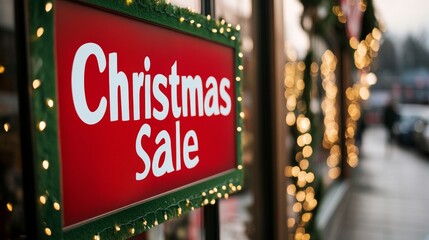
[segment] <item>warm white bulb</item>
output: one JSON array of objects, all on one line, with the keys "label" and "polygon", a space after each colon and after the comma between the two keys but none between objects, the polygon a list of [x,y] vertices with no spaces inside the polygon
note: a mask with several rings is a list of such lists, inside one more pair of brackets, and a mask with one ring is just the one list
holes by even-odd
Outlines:
[{"label": "warm white bulb", "polygon": [[49,161],[47,160],[43,160],[42,165],[42,166],[46,171],[49,167]]},{"label": "warm white bulb", "polygon": [[39,27],[36,32],[36,36],[40,38],[44,33],[44,28],[43,27]]},{"label": "warm white bulb", "polygon": [[45,6],[45,10],[46,12],[50,12],[52,10],[53,6],[54,5],[50,2],[47,2]]},{"label": "warm white bulb", "polygon": [[46,126],[46,122],[44,121],[40,121],[38,125],[39,130],[41,131],[45,130]]}]

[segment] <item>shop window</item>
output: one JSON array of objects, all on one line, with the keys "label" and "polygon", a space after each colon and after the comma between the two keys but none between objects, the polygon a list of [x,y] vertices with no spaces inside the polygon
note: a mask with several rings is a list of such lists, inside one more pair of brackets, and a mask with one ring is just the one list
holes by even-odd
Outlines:
[{"label": "shop window", "polygon": [[14,17],[14,0],[7,0],[2,2],[0,10],[0,220],[0,239],[16,239],[25,234],[24,218],[24,200],[22,165],[20,145],[20,133],[18,103],[17,78],[17,72]]}]

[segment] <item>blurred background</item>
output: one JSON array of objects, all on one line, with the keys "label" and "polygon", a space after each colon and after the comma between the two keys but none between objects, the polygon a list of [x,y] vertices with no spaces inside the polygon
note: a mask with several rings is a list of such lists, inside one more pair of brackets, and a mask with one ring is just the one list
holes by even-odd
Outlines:
[{"label": "blurred background", "polygon": [[[245,129],[243,135],[243,161],[245,168],[245,185],[242,192],[219,202],[220,239],[411,239],[420,240],[429,239],[429,187],[426,183],[429,178],[429,20],[427,13],[429,2],[422,0],[272,0],[266,1],[238,0],[230,1],[170,0],[171,4],[190,9],[196,13],[205,12],[208,1],[215,19],[224,19],[240,29],[244,65],[243,88],[243,111],[245,115]],[[29,166],[27,159],[22,159],[21,139],[31,137],[29,133],[21,133],[18,84],[28,85],[28,78],[19,79],[17,51],[21,49],[16,20],[25,16],[15,16],[15,0],[0,0],[0,239],[26,239],[25,212],[25,199],[32,199],[24,193],[23,170]],[[204,208],[160,225],[134,239],[204,239]]]}]

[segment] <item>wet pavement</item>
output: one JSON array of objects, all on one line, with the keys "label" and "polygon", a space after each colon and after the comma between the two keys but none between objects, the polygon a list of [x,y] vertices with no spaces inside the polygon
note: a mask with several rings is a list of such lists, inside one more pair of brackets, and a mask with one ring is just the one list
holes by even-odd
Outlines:
[{"label": "wet pavement", "polygon": [[386,133],[382,127],[371,127],[364,133],[363,152],[359,166],[352,173],[351,195],[341,230],[338,237],[339,240],[404,240],[429,240],[429,157],[421,154],[411,148],[403,148],[396,145],[386,145]]}]

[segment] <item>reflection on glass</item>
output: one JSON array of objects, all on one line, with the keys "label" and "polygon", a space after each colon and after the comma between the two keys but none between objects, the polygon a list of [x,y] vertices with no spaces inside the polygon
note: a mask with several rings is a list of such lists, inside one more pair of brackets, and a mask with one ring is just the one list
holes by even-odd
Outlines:
[{"label": "reflection on glass", "polygon": [[17,239],[25,233],[24,224],[24,196],[22,182],[22,165],[20,148],[18,104],[17,86],[15,42],[14,29],[13,0],[6,0],[0,2],[0,127],[0,220],[0,239]]}]

